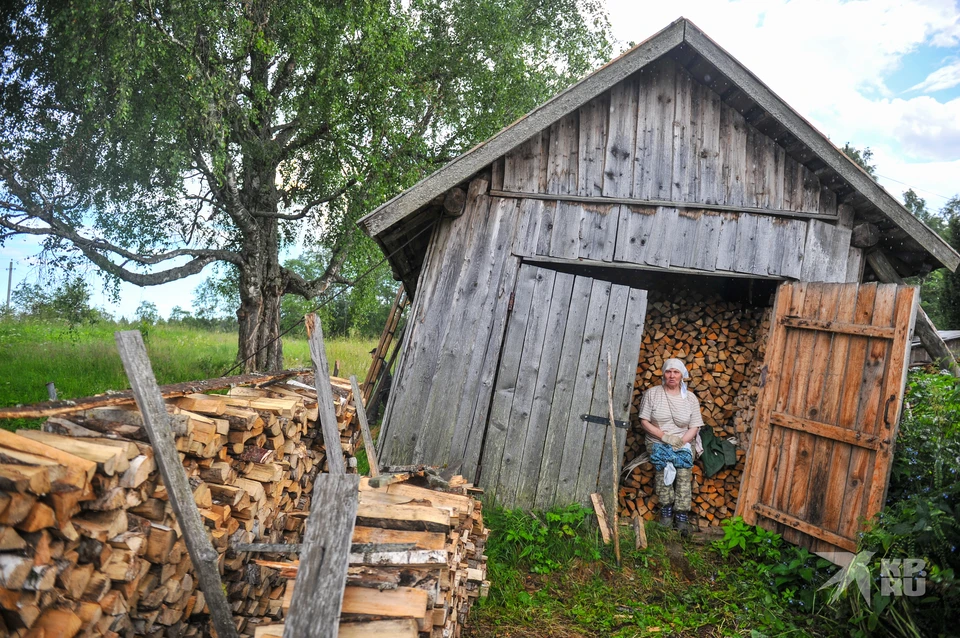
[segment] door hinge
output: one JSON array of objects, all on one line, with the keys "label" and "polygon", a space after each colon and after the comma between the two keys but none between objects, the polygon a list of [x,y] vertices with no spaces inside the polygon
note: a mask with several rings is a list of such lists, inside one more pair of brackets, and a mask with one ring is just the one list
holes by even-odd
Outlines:
[{"label": "door hinge", "polygon": [[508,302],[508,307],[507,309],[508,313],[513,311],[515,299],[515,293],[511,291]]},{"label": "door hinge", "polygon": [[[610,421],[608,417],[586,414],[582,414],[581,418],[584,422],[605,425],[609,425]],[[615,420],[615,424],[617,428],[626,429],[630,427],[628,422],[619,420]]]}]

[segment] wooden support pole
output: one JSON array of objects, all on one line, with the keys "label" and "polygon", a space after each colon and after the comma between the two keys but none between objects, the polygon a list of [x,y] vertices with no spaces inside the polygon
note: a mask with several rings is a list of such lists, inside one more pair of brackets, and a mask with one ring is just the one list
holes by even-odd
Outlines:
[{"label": "wooden support pole", "polygon": [[357,512],[360,475],[344,475],[321,474],[316,477],[310,514],[307,522],[289,615],[284,626],[283,638],[336,638],[349,565],[349,555]]},{"label": "wooden support pole", "polygon": [[345,475],[346,471],[332,392],[321,324],[316,314],[312,313],[305,316],[305,323],[313,366],[316,390],[318,399],[319,417],[323,439],[326,449],[326,455],[330,475]]},{"label": "wooden support pole", "polygon": [[351,375],[350,379],[357,416],[360,425],[369,464],[371,477],[378,477],[380,473],[377,454],[374,444],[363,402],[363,398],[358,385],[357,380],[355,375]]},{"label": "wooden support pole", "polygon": [[193,493],[177,451],[166,408],[139,330],[114,333],[118,349],[138,407],[141,413],[167,492],[169,500],[181,529],[188,552],[211,615],[211,620],[219,638],[237,638],[238,636],[231,609],[226,598],[220,577],[217,551],[213,547],[193,497]]},{"label": "wooden support pole", "polygon": [[618,494],[619,490],[618,479],[618,452],[616,439],[617,435],[616,421],[613,406],[613,392],[611,352],[608,350],[607,378],[608,382],[608,404],[610,424],[609,432],[611,440],[613,483],[612,494],[612,529],[617,567],[621,566],[621,558],[619,538]]},{"label": "wooden support pole", "polygon": [[[937,364],[949,369],[954,376],[960,378],[960,366],[951,352],[937,331],[933,323],[922,308],[918,304],[915,332],[923,346]],[[879,250],[873,250],[866,255],[869,264],[880,281],[887,283],[904,284],[903,280],[884,253]]]}]

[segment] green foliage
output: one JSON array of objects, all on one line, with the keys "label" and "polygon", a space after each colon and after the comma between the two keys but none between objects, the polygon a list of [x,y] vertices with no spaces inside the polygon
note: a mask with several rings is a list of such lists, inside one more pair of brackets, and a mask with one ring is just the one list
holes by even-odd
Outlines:
[{"label": "green foliage", "polygon": [[876,165],[872,164],[873,154],[872,150],[868,147],[861,149],[856,148],[848,142],[840,149],[849,159],[865,170],[864,171],[875,180],[877,179],[876,169]]},{"label": "green foliage", "polygon": [[90,305],[91,293],[89,284],[83,276],[78,275],[64,279],[53,287],[55,282],[47,281],[35,284],[22,283],[13,291],[12,300],[14,305],[20,313],[31,318],[64,322],[70,329],[85,323],[93,323],[110,318],[107,314]]},{"label": "green foliage", "polygon": [[[943,271],[937,271],[942,273],[942,285],[938,298],[938,307],[941,323],[935,324],[942,329],[960,329],[960,274]],[[960,197],[955,197],[950,200],[941,213],[947,219],[944,235],[949,244],[956,250],[960,250]]]}]

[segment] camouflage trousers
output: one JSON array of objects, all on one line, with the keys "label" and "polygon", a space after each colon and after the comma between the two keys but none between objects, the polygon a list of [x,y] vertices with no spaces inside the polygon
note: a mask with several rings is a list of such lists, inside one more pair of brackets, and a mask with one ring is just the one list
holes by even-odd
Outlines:
[{"label": "camouflage trousers", "polygon": [[692,498],[692,469],[688,468],[676,469],[676,476],[674,482],[668,486],[664,484],[664,471],[657,471],[655,475],[655,490],[661,506],[673,505],[676,512],[687,512],[691,510]]}]

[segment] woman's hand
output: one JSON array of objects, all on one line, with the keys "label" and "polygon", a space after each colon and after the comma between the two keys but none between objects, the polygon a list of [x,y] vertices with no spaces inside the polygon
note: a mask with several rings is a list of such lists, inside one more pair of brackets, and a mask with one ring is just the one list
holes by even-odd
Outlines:
[{"label": "woman's hand", "polygon": [[698,433],[698,428],[694,427],[687,430],[682,437],[683,443],[691,443],[696,437]]},{"label": "woman's hand", "polygon": [[666,434],[661,437],[661,439],[664,443],[671,446],[675,451],[681,449],[686,442],[679,436],[671,434]]}]

